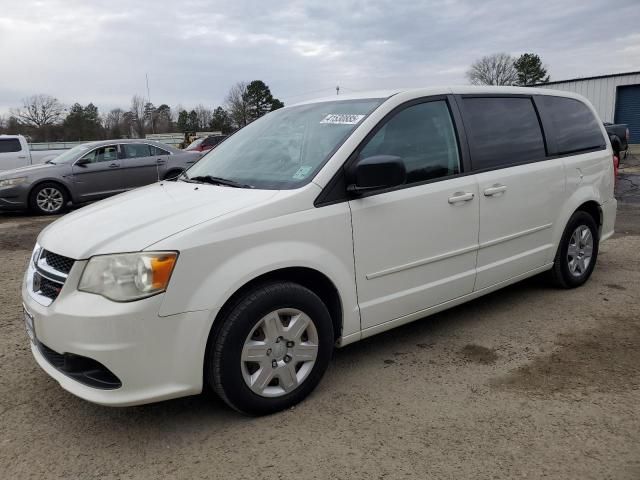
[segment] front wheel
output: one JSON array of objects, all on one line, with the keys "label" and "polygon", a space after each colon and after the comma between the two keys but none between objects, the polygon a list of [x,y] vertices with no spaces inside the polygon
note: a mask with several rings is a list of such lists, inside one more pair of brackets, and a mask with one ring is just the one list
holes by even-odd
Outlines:
[{"label": "front wheel", "polygon": [[30,206],[33,211],[42,215],[55,215],[63,212],[69,200],[65,189],[56,183],[50,182],[46,182],[35,187],[30,195]]},{"label": "front wheel", "polygon": [[224,318],[218,319],[223,322],[215,337],[208,341],[205,380],[222,399],[233,408],[245,414],[258,415],[271,413],[291,407],[305,398],[318,384],[326,369],[332,354],[334,340],[332,320],[325,305],[317,295],[301,285],[289,282],[276,282],[263,285],[249,292],[240,299]]},{"label": "front wheel", "polygon": [[577,211],[571,217],[566,227],[559,245],[551,272],[552,282],[562,288],[574,288],[582,285],[589,279],[595,266],[599,248],[599,237],[597,223],[591,215],[583,211]]}]

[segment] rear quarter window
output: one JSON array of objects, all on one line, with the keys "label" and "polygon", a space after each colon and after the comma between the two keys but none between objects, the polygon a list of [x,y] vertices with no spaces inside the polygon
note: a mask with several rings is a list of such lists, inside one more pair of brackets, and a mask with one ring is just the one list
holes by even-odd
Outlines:
[{"label": "rear quarter window", "polygon": [[525,97],[473,97],[462,99],[464,122],[469,140],[472,166],[473,170],[481,170],[505,167],[530,162],[542,160],[546,158],[545,144],[537,114],[531,98]]},{"label": "rear quarter window", "polygon": [[12,139],[0,139],[0,153],[8,153],[17,152],[21,151],[21,147],[20,143],[18,139],[10,138]]},{"label": "rear quarter window", "polygon": [[600,127],[600,123],[587,105],[576,99],[561,97],[541,95],[536,98],[536,103],[538,107],[544,124],[545,134],[550,141],[551,153],[559,155],[606,148],[605,140]]}]

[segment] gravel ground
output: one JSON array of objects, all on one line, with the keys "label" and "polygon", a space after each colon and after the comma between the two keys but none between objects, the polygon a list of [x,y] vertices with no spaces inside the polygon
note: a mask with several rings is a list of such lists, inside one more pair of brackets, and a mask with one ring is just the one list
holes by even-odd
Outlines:
[{"label": "gravel ground", "polygon": [[150,478],[259,478],[272,479],[477,478],[640,479],[640,204],[621,200],[616,235],[603,245],[593,277],[583,288],[567,292],[550,288],[537,277],[459,307],[338,350],[325,378],[311,397],[293,410],[258,419],[244,418],[226,408],[221,401],[204,395],[140,407],[116,409],[93,405],[67,394],[37,366],[30,353],[20,313],[19,283],[36,236],[50,219],[0,214],[0,329],[0,478]]}]

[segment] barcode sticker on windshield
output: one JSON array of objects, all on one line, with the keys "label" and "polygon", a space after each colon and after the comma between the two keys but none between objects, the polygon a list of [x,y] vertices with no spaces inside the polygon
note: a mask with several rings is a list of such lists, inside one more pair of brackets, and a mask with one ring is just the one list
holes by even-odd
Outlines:
[{"label": "barcode sticker on windshield", "polygon": [[366,115],[350,114],[329,114],[319,123],[324,124],[338,124],[353,125],[358,123]]},{"label": "barcode sticker on windshield", "polygon": [[297,180],[301,180],[305,178],[311,172],[313,168],[314,167],[310,166],[302,165],[293,176],[293,178]]}]

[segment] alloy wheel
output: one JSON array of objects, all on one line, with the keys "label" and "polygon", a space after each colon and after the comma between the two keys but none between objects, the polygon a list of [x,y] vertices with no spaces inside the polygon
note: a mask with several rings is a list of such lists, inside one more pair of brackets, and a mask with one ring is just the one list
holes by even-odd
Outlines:
[{"label": "alloy wheel", "polygon": [[567,259],[569,271],[573,276],[578,277],[582,276],[588,269],[592,259],[594,242],[593,236],[591,230],[585,225],[580,225],[575,229],[570,238],[567,253]]},{"label": "alloy wheel", "polygon": [[36,198],[36,203],[39,209],[45,212],[50,213],[56,212],[63,207],[64,197],[61,191],[52,187],[45,187],[38,192]]}]

